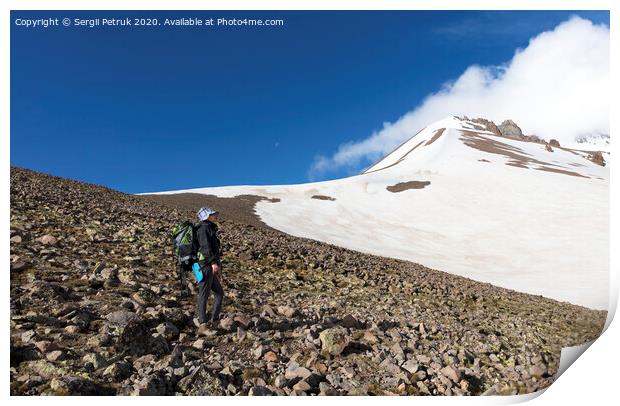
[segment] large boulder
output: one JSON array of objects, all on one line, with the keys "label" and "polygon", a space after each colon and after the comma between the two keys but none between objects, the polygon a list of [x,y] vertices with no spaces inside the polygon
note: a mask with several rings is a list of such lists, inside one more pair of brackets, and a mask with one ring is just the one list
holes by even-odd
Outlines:
[{"label": "large boulder", "polygon": [[319,335],[321,343],[321,353],[325,356],[336,356],[340,355],[348,344],[349,344],[350,338],[346,329],[340,326],[330,328],[322,331]]}]

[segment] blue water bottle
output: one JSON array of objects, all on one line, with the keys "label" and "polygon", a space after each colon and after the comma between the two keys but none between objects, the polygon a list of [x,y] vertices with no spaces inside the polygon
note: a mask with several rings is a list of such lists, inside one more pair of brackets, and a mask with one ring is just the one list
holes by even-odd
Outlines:
[{"label": "blue water bottle", "polygon": [[199,283],[201,282],[203,278],[203,274],[198,263],[194,263],[192,266],[192,269],[194,273],[197,283]]}]

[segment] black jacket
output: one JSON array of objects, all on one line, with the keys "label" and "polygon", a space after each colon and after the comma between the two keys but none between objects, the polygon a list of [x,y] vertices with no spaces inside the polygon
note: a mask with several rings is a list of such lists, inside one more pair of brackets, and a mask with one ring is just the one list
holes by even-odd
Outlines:
[{"label": "black jacket", "polygon": [[218,228],[215,223],[208,221],[201,221],[196,231],[196,237],[198,245],[198,252],[199,260],[204,259],[205,264],[221,263],[220,259],[221,255],[220,242],[217,233]]}]

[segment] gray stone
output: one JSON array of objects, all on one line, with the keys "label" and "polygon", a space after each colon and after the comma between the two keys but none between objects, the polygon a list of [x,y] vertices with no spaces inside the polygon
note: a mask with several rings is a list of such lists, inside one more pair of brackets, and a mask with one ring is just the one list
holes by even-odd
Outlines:
[{"label": "gray stone", "polygon": [[260,359],[265,353],[269,351],[269,347],[268,347],[264,345],[260,345],[253,350],[253,354],[256,359]]},{"label": "gray stone", "polygon": [[108,377],[115,382],[119,382],[129,377],[132,373],[132,366],[126,362],[120,361],[122,362],[116,362],[106,368],[103,373],[103,376]]},{"label": "gray stone", "polygon": [[83,363],[88,363],[92,364],[95,369],[98,369],[104,365],[105,359],[100,355],[96,353],[90,353],[85,355],[81,358]]},{"label": "gray stone", "polygon": [[248,395],[251,396],[272,396],[273,392],[269,389],[267,387],[260,385],[262,386],[254,386],[249,390]]},{"label": "gray stone", "polygon": [[411,374],[414,374],[418,369],[418,364],[416,361],[412,360],[409,360],[404,363],[400,366]]},{"label": "gray stone", "polygon": [[125,310],[118,310],[107,315],[106,318],[108,322],[112,325],[116,327],[123,327],[127,326],[130,322],[135,321],[140,321],[143,319],[135,313]]},{"label": "gray stone", "polygon": [[65,359],[65,354],[60,350],[54,350],[56,351],[52,351],[47,354],[46,353],[46,358],[50,361],[54,362],[56,361],[60,361],[64,359]]},{"label": "gray stone", "polygon": [[523,135],[522,131],[518,125],[511,120],[504,120],[498,127],[500,131],[502,136],[516,138],[521,138]]},{"label": "gray stone", "polygon": [[341,323],[343,327],[350,328],[356,328],[354,329],[360,328],[361,324],[355,317],[350,314],[348,314],[343,318]]},{"label": "gray stone", "polygon": [[294,364],[290,366],[286,370],[285,374],[285,378],[290,380],[292,379],[299,378],[303,379],[308,377],[313,374],[310,370],[304,367],[302,367],[298,366]]},{"label": "gray stone", "polygon": [[167,321],[165,322],[160,324],[156,327],[156,331],[163,336],[168,340],[171,340],[179,336],[179,329],[172,323]]},{"label": "gray stone", "polygon": [[350,339],[347,330],[344,328],[339,326],[324,330],[319,334],[319,336],[321,343],[321,353],[326,356],[339,356],[349,343]]},{"label": "gray stone", "polygon": [[70,395],[97,395],[97,389],[95,385],[91,380],[73,375],[65,375],[65,376],[53,378],[50,382],[50,388],[54,394],[63,396]]}]

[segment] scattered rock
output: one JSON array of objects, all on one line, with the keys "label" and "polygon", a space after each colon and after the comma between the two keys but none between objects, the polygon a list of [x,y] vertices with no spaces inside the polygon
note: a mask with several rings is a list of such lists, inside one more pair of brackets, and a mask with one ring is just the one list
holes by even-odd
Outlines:
[{"label": "scattered rock", "polygon": [[234,319],[229,317],[225,317],[227,318],[222,318],[219,322],[219,328],[220,328],[225,331],[233,331],[233,330],[235,326]]},{"label": "scattered rock", "polygon": [[287,368],[285,375],[286,380],[293,380],[297,378],[302,379],[307,378],[313,374],[308,368],[298,366],[298,364],[294,363]]},{"label": "scattered rock", "polygon": [[50,388],[53,392],[54,395],[59,395],[63,396],[72,395],[89,396],[99,394],[96,385],[91,380],[73,375],[67,375],[65,376],[53,378],[50,383]]},{"label": "scattered rock", "polygon": [[58,240],[54,236],[47,234],[43,236],[36,239],[36,241],[37,241],[44,245],[49,246],[55,246],[58,244]]},{"label": "scattered rock", "polygon": [[39,349],[42,353],[45,353],[53,351],[59,349],[59,348],[57,344],[47,340],[40,340],[42,341],[38,341],[35,343],[35,347]]},{"label": "scattered rock", "polygon": [[342,324],[340,324],[344,327],[353,329],[357,329],[361,327],[361,323],[353,316],[351,314],[347,314],[342,320]]},{"label": "scattered rock", "polygon": [[267,346],[263,345],[260,345],[254,349],[253,352],[254,356],[256,359],[260,359],[265,353],[269,351],[269,349]]},{"label": "scattered rock", "polygon": [[319,394],[325,396],[335,396],[339,394],[337,390],[331,385],[325,382],[321,382],[320,384],[319,382]]},{"label": "scattered rock", "polygon": [[413,360],[409,360],[404,363],[403,362],[402,368],[407,371],[411,374],[414,374],[418,369],[418,363]]},{"label": "scattered rock", "polygon": [[157,333],[161,334],[162,336],[168,340],[176,339],[179,335],[179,330],[173,323],[169,322],[165,322],[160,324],[159,324],[156,329]]},{"label": "scattered rock", "polygon": [[534,365],[529,368],[529,373],[531,376],[539,378],[543,376],[546,372],[546,368],[543,367],[545,366],[539,365]]},{"label": "scattered rock", "polygon": [[16,272],[20,272],[30,268],[30,264],[24,261],[16,261],[10,263],[10,270]]},{"label": "scattered rock", "polygon": [[302,380],[298,382],[293,386],[293,390],[304,392],[308,391],[311,389],[312,389],[308,382],[304,381],[306,380]]},{"label": "scattered rock", "polygon": [[212,329],[211,329],[209,325],[205,323],[200,325],[197,330],[197,335],[199,336],[212,337],[216,335],[217,335],[217,331]]},{"label": "scattered rock", "polygon": [[133,390],[130,394],[134,395],[147,396],[158,396],[165,395],[169,390],[169,383],[165,376],[160,373],[153,373],[155,374],[148,375],[144,377],[133,386]]},{"label": "scattered rock", "polygon": [[128,311],[124,310],[120,310],[111,313],[106,316],[106,318],[111,325],[118,327],[123,327],[127,326],[131,322],[138,322],[142,320],[140,316],[135,313]]},{"label": "scattered rock", "polygon": [[440,370],[441,373],[455,383],[458,383],[460,380],[460,372],[451,366],[446,366]]},{"label": "scattered rock", "polygon": [[278,361],[278,357],[276,353],[272,351],[268,351],[263,355],[263,359],[268,362],[276,362]]},{"label": "scattered rock", "polygon": [[200,350],[204,349],[206,347],[206,343],[205,339],[199,339],[195,341],[194,341],[192,345],[192,347],[193,347]]},{"label": "scattered rock", "polygon": [[255,386],[251,387],[248,393],[249,396],[272,396],[273,392],[266,387],[264,386]]},{"label": "scattered rock", "polygon": [[428,356],[424,355],[417,355],[416,359],[417,359],[419,363],[427,365],[430,364],[431,360],[432,359]]},{"label": "scattered rock", "polygon": [[100,355],[96,353],[89,353],[91,354],[87,354],[82,357],[82,362],[86,365],[91,364],[94,369],[98,369],[102,367],[105,363],[105,359]]},{"label": "scattered rock", "polygon": [[36,340],[37,336],[36,332],[33,330],[29,330],[21,334],[21,339],[22,343],[29,343],[35,340]]},{"label": "scattered rock", "polygon": [[55,350],[46,354],[46,357],[48,360],[53,362],[60,361],[66,358],[64,352],[60,350]]},{"label": "scattered rock", "polygon": [[[365,395],[415,394],[480,395],[493,386],[494,393],[530,393],[550,386],[559,363],[559,348],[595,339],[604,324],[606,313],[491,286],[403,261],[373,256],[314,241],[293,237],[266,227],[254,212],[255,197],[220,198],[204,195],[168,196],[165,205],[155,197],[129,195],[11,167],[10,336],[11,395],[71,394],[174,395]],[[226,285],[222,319],[217,328],[191,325],[196,313],[194,296],[181,296],[174,261],[169,254],[171,219],[194,218],[196,206],[207,204],[222,210],[221,235]],[[34,239],[48,234],[57,240],[52,245]],[[189,289],[197,290],[189,274]],[[524,135],[521,140],[537,140]]]},{"label": "scattered rock", "polygon": [[292,318],[297,315],[297,310],[294,308],[290,306],[278,306],[277,309],[278,314],[282,315],[288,318]]},{"label": "scattered rock", "polygon": [[149,306],[156,303],[157,301],[157,296],[150,290],[140,290],[132,295],[132,299],[136,301],[139,304],[143,306]]},{"label": "scattered rock", "polygon": [[103,376],[110,378],[114,382],[118,382],[122,381],[130,376],[131,376],[133,368],[129,363],[121,361],[114,363],[106,368],[103,373]]},{"label": "scattered rock", "polygon": [[80,327],[75,325],[72,325],[65,327],[64,331],[68,334],[76,334],[80,332]]}]

